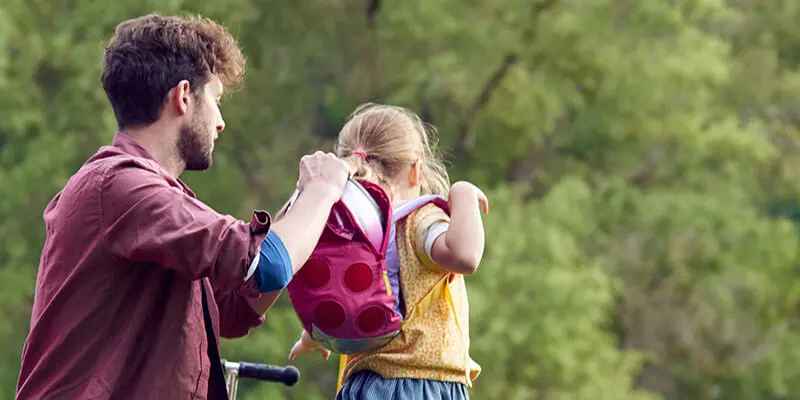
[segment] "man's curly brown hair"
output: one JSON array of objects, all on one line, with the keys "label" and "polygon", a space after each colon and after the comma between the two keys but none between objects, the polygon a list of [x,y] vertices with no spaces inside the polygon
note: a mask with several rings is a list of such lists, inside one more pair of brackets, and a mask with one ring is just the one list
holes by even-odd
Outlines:
[{"label": "man's curly brown hair", "polygon": [[109,41],[105,50],[102,84],[112,106],[120,129],[150,124],[158,119],[165,97],[170,89],[185,78],[189,83],[193,94],[197,94],[209,80],[212,74],[218,77],[226,88],[235,86],[241,81],[245,68],[245,59],[236,41],[226,28],[209,19],[196,16],[182,17],[151,14],[124,21],[117,26],[114,35]]}]

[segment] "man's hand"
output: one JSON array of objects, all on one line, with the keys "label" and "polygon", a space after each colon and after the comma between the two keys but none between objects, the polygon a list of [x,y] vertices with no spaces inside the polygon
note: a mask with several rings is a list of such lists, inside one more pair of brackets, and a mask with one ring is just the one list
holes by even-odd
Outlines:
[{"label": "man's hand", "polygon": [[275,232],[285,246],[292,264],[294,274],[304,265],[317,243],[330,213],[331,206],[340,199],[350,173],[350,168],[347,163],[330,153],[326,154],[318,150],[313,154],[303,156],[299,164],[299,178],[297,186],[298,192],[291,205],[286,204],[272,225],[271,230]]},{"label": "man's hand", "polygon": [[318,193],[324,193],[336,199],[340,198],[348,178],[351,174],[351,168],[348,164],[331,153],[325,153],[318,151],[313,154],[303,156],[300,161],[299,170],[298,190],[301,192],[312,187],[320,189]]}]

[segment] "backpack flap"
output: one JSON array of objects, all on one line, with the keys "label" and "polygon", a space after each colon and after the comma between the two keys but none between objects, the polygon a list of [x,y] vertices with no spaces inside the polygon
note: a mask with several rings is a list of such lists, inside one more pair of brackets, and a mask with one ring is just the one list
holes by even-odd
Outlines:
[{"label": "backpack flap", "polygon": [[389,236],[383,227],[391,224],[391,204],[387,194],[378,186],[365,182],[361,183],[351,180],[343,197],[333,205],[321,237],[309,259],[290,283],[287,290],[294,308],[304,327],[322,347],[341,354],[351,354],[370,350],[386,345],[399,331],[403,317],[393,311],[394,294],[386,283],[384,259]]},{"label": "backpack flap", "polygon": [[[367,191],[363,184],[353,179],[349,179],[342,196],[332,207],[321,238],[321,242],[335,238],[326,237],[325,234],[331,234],[345,241],[351,241],[356,233],[360,233],[374,245],[376,249],[380,250],[381,245],[380,241],[385,224],[383,220],[386,213],[371,196],[375,196],[374,190]],[[289,212],[293,206],[300,192],[296,189],[285,206],[285,212]],[[363,215],[354,215],[353,210],[363,210]]]}]

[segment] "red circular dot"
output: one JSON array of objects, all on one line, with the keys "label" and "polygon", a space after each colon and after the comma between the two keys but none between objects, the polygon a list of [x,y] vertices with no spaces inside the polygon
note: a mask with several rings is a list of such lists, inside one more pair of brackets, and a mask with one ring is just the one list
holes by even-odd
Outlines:
[{"label": "red circular dot", "polygon": [[330,268],[325,261],[318,259],[312,259],[305,264],[300,271],[301,280],[309,287],[315,289],[321,288],[329,282],[330,278]]},{"label": "red circular dot", "polygon": [[373,276],[372,271],[369,266],[363,263],[358,263],[349,266],[345,272],[344,277],[345,285],[351,290],[356,293],[361,292],[369,288],[373,281]]},{"label": "red circular dot", "polygon": [[366,309],[359,314],[357,321],[358,328],[365,333],[374,332],[383,326],[387,320],[385,311],[377,306],[373,306]]},{"label": "red circular dot", "polygon": [[339,326],[344,322],[345,314],[343,307],[339,304],[333,301],[323,301],[316,307],[315,314],[315,323],[321,328],[335,328]]}]

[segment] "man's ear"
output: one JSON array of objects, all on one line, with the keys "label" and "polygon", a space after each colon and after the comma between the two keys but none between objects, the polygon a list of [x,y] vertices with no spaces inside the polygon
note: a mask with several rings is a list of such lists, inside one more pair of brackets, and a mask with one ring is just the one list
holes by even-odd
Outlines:
[{"label": "man's ear", "polygon": [[169,92],[168,107],[174,109],[180,117],[187,113],[191,96],[191,88],[189,82],[186,80],[182,80]]}]

